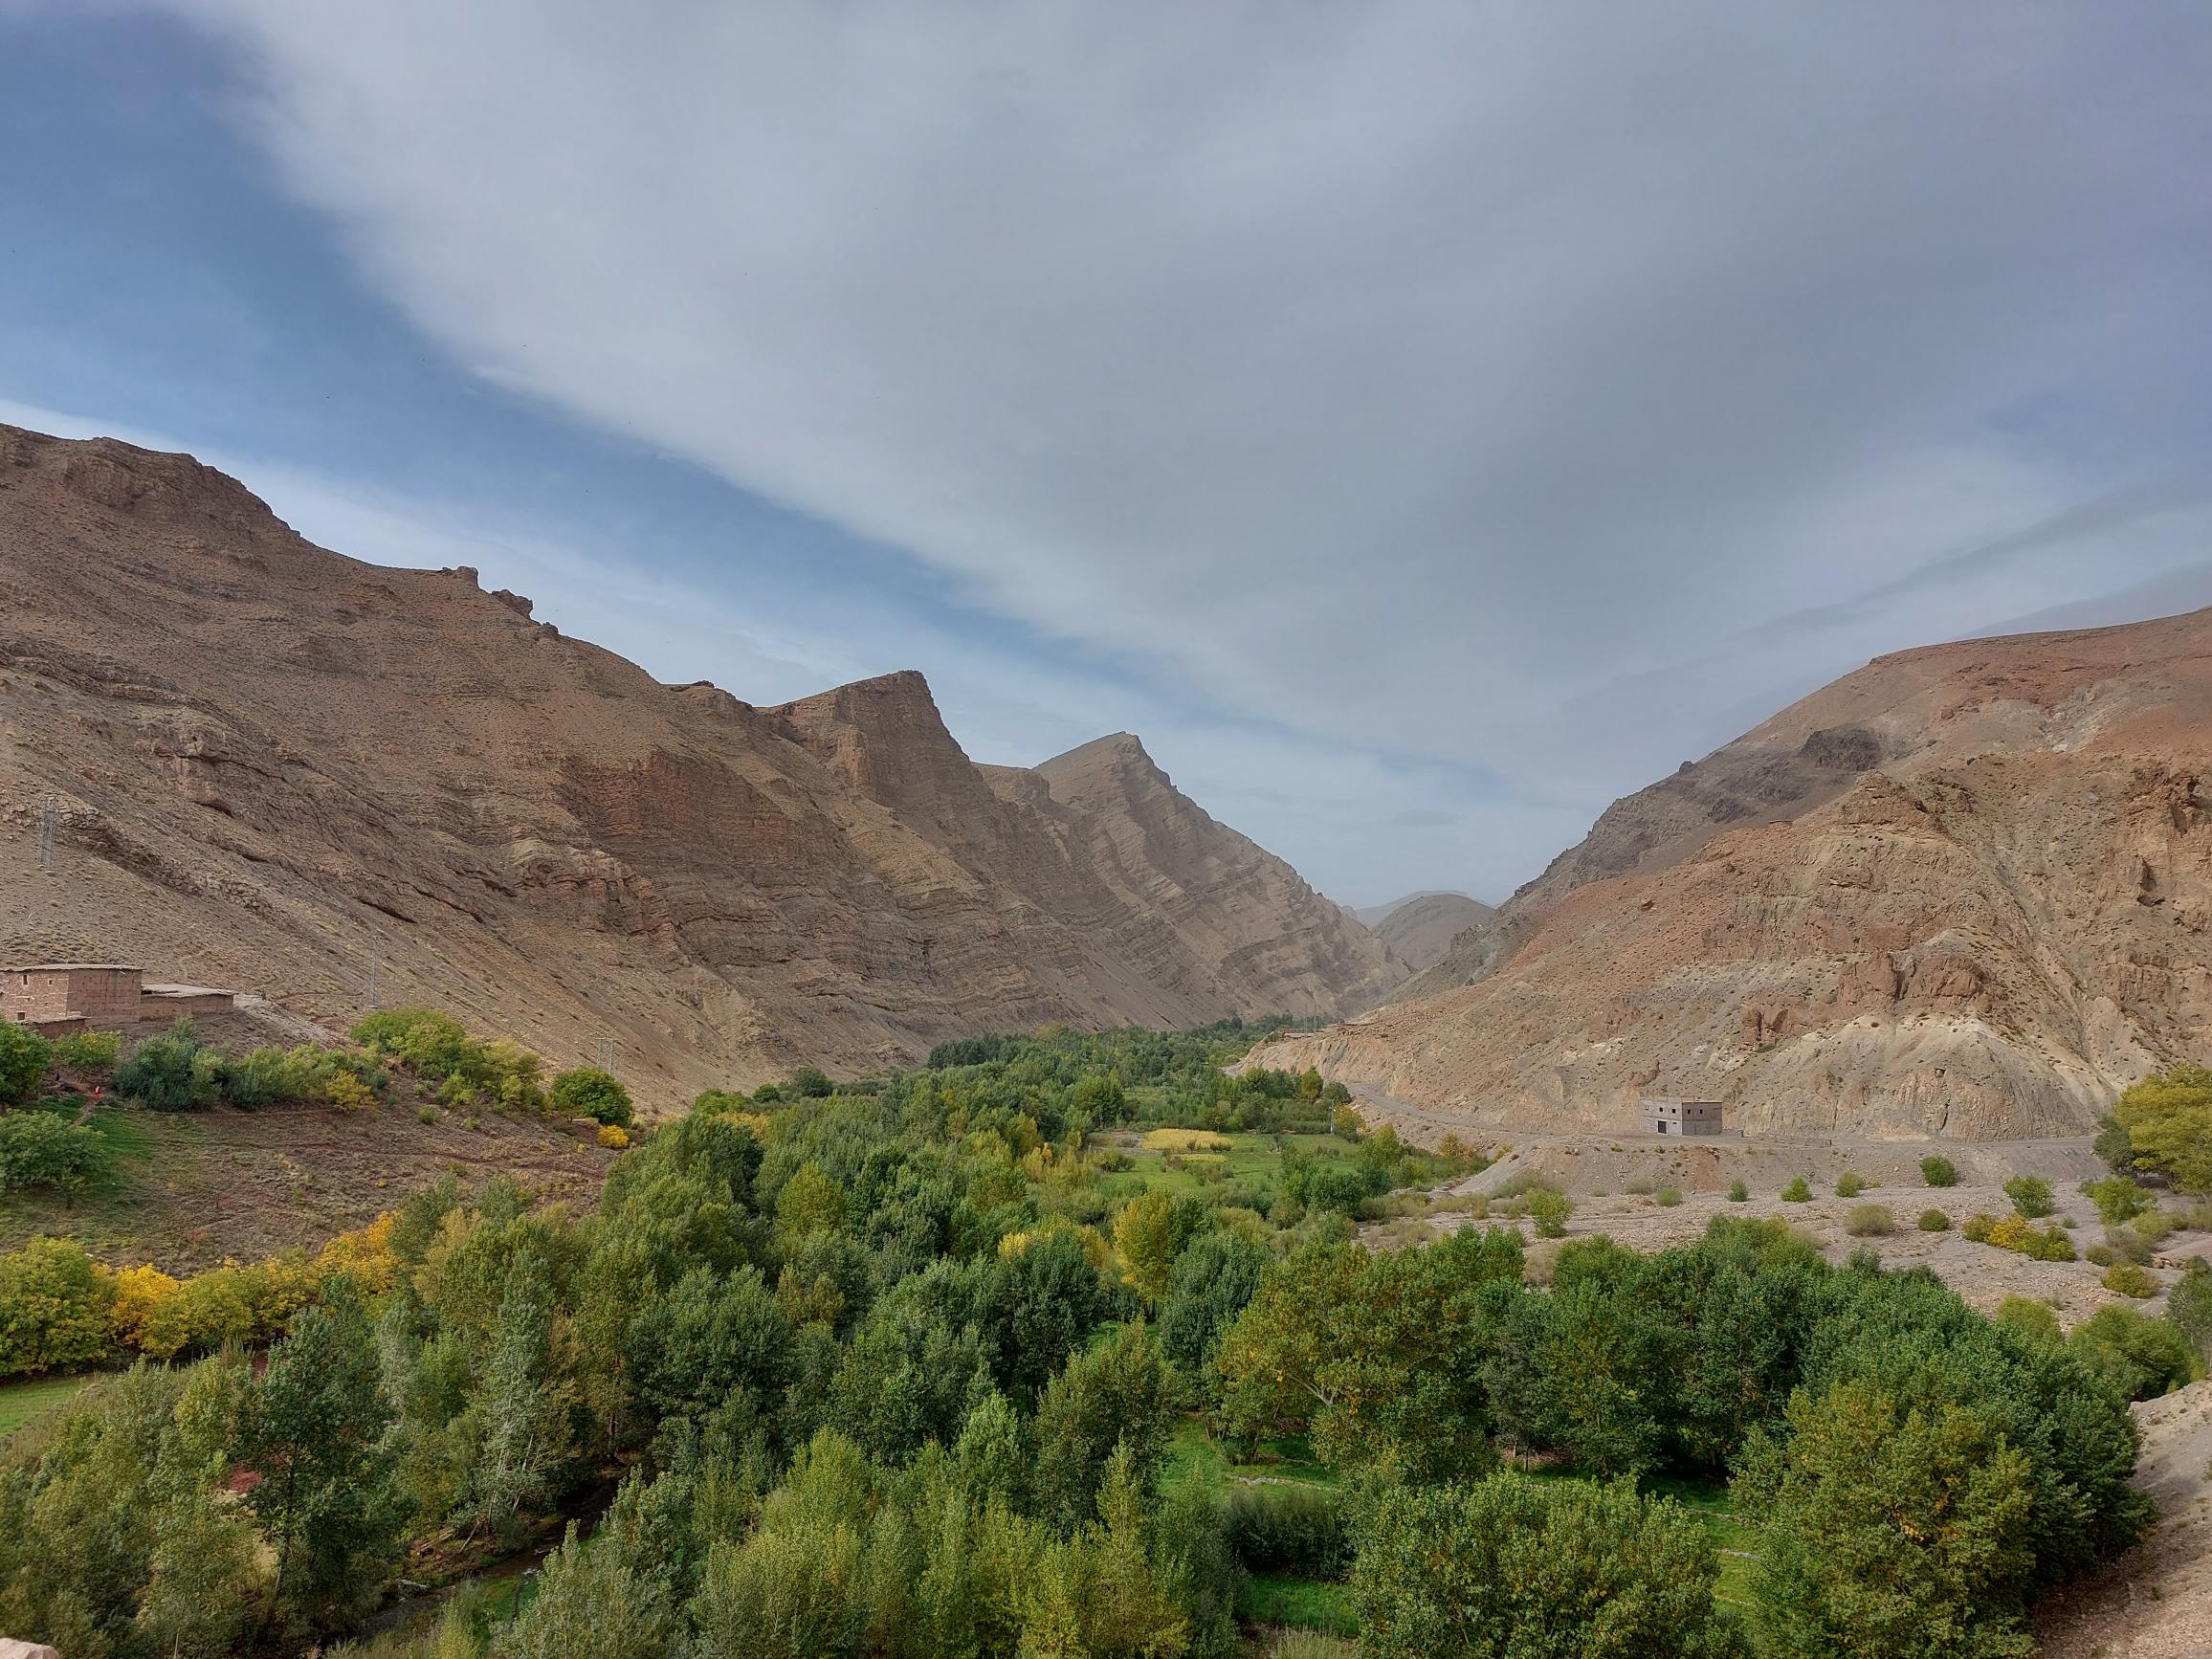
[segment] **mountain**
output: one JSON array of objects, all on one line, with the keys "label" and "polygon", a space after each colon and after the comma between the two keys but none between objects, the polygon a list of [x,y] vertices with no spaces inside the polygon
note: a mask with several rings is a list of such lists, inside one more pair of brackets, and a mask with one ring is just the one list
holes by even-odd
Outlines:
[{"label": "mountain", "polygon": [[[1275,1011],[1324,1015],[1370,1004],[1405,974],[1377,940],[1272,856],[1188,802],[1131,737],[1109,738],[1031,770],[978,766],[959,748],[918,674],[895,674],[767,709],[706,684],[665,686],[627,661],[533,619],[529,600],[480,589],[474,571],[385,569],[312,546],[236,481],[184,456],[0,429],[0,960],[83,956],[138,960],[165,976],[263,992],[320,1022],[343,1026],[374,1001],[445,1006],[481,1032],[508,1031],[562,1063],[607,1054],[653,1100],[675,1100],[708,1083],[755,1082],[805,1060],[852,1070],[910,1060],[945,1036],[1055,1023],[1180,1025]],[[42,800],[54,800],[55,869],[38,871]]]},{"label": "mountain", "polygon": [[1495,908],[1457,892],[1427,891],[1410,895],[1392,903],[1354,912],[1355,916],[1377,934],[1394,956],[1415,971],[1426,969],[1445,956],[1460,934],[1488,924],[1497,914]]},{"label": "mountain", "polygon": [[1723,1100],[1732,1128],[1891,1137],[2007,1138],[2081,1133],[2145,1069],[2212,1051],[2212,837],[2201,778],[2212,757],[2212,610],[2122,627],[1962,642],[1889,655],[1806,697],[1716,752],[1609,807],[1586,837],[1377,1013],[1266,1051],[1269,1063],[1305,1065],[1470,1125],[1622,1129],[1643,1092]]}]

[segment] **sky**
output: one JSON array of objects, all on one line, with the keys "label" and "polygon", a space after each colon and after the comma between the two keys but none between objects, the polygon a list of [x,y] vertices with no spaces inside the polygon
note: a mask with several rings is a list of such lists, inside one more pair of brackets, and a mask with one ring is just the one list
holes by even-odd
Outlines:
[{"label": "sky", "polygon": [[1980,632],[2127,620],[2212,602],[2212,10],[2177,4],[1960,0],[1799,7],[1402,0],[0,0],[0,420],[186,450],[242,477],[312,540],[387,564],[476,565],[567,631],[763,704],[902,667],[926,673],[953,731],[979,761],[1030,763],[1108,731],[1134,730],[1184,790],[1348,903],[1445,887],[1498,900],[1627,793],[1876,653]]}]

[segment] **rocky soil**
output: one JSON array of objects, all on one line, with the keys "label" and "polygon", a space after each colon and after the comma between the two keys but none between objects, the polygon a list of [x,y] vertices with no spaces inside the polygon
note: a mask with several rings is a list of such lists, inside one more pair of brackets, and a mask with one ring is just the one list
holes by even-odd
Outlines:
[{"label": "rocky soil", "polygon": [[[609,1057],[651,1104],[669,1104],[710,1083],[755,1083],[805,1061],[848,1071],[909,1061],[943,1036],[1052,1024],[1186,1026],[1234,1014],[1332,1014],[1369,1006],[1405,974],[1378,940],[1277,860],[1183,797],[1132,737],[1105,739],[1031,771],[974,765],[946,730],[919,675],[895,674],[778,708],[756,708],[709,684],[675,687],[533,619],[527,599],[480,589],[474,572],[382,569],[307,544],[236,481],[183,456],[0,429],[0,957],[127,959],[163,977],[260,992],[309,1021],[343,1026],[375,1001],[447,1006],[482,1034],[511,1033],[561,1064]],[[38,869],[39,820],[53,801],[56,868]]]},{"label": "rocky soil", "polygon": [[1722,1100],[1731,1125],[1752,1132],[1960,1140],[2084,1134],[2122,1086],[2160,1064],[2212,1054],[2212,807],[2200,780],[2212,752],[2212,611],[2128,627],[1951,645],[1882,659],[1797,705],[1680,775],[1615,806],[1587,838],[1406,990],[1431,992],[1310,1036],[1286,1037],[1254,1058],[1360,1084],[1458,1126],[1496,1130],[1628,1129],[1642,1094]]}]

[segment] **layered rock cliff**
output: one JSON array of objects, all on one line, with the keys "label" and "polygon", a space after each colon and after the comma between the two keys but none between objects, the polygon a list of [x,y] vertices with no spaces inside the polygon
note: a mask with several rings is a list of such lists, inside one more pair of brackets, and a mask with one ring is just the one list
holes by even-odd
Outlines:
[{"label": "layered rock cliff", "polygon": [[1722,1099],[1732,1128],[1873,1136],[2030,1137],[2086,1132],[2120,1088],[2158,1063],[2212,1057],[2212,804],[2201,781],[2212,757],[2212,611],[2119,628],[1952,644],[1882,658],[1795,705],[1709,758],[1609,808],[1587,836],[1389,1007],[1266,1052],[1269,1063],[1307,1065],[1472,1125],[1621,1130],[1642,1093]]},{"label": "layered rock cliff", "polygon": [[[850,1070],[908,1060],[943,1036],[1057,1023],[1183,1025],[1239,1014],[1338,1012],[1372,1003],[1404,974],[1381,944],[1272,857],[1182,797],[1131,739],[1109,739],[1030,771],[978,767],[959,749],[919,675],[896,674],[777,708],[755,708],[712,686],[664,687],[633,664],[532,620],[528,600],[481,590],[473,572],[383,569],[309,545],[236,481],[184,457],[0,429],[0,959],[84,956],[139,960],[167,976],[266,992],[312,1018],[343,1026],[369,1004],[425,1000],[565,1061],[606,1054],[659,1101],[714,1082],[753,1082],[806,1060]],[[55,868],[38,869],[39,819],[52,800]]]}]

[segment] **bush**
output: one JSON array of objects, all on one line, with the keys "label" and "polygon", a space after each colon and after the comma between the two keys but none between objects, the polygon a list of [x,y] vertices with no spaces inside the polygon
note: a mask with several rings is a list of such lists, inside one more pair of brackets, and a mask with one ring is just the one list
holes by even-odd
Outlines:
[{"label": "bush", "polygon": [[200,1044],[189,1019],[180,1019],[164,1034],[139,1043],[116,1070],[116,1090],[152,1111],[174,1112],[205,1109],[215,1104],[219,1096],[220,1056]]},{"label": "bush", "polygon": [[2148,1269],[2130,1262],[2114,1262],[2106,1270],[2100,1281],[2107,1290],[2136,1299],[2146,1299],[2156,1295],[2159,1289],[2159,1281]]},{"label": "bush", "polygon": [[2212,1359],[2212,1266],[2201,1256],[2191,1258],[2179,1281],[2170,1290],[2167,1300],[2167,1319],[2183,1338],[2201,1362]]},{"label": "bush", "polygon": [[1559,1238],[1565,1236],[1566,1223],[1574,1207],[1572,1202],[1563,1194],[1555,1189],[1539,1187],[1531,1190],[1527,1196],[1528,1210],[1537,1235],[1546,1238]]},{"label": "bush", "polygon": [[0,1195],[11,1189],[44,1187],[70,1197],[105,1181],[113,1172],[113,1155],[96,1132],[52,1112],[30,1110],[0,1115]]},{"label": "bush", "polygon": [[1729,1201],[1735,1203],[1747,1202],[1749,1195],[1747,1184],[1741,1179],[1731,1183],[1727,1195]]},{"label": "bush", "polygon": [[1781,1201],[1788,1203],[1802,1203],[1808,1202],[1812,1196],[1809,1184],[1804,1177],[1799,1176],[1793,1178],[1781,1193]]},{"label": "bush", "polygon": [[1958,1175],[1955,1165],[1947,1157],[1932,1155],[1920,1160],[1920,1168],[1925,1184],[1934,1187],[1949,1187],[1957,1184]]},{"label": "bush", "polygon": [[1669,1185],[1660,1187],[1653,1196],[1655,1204],[1663,1207],[1671,1207],[1682,1204],[1683,1196],[1679,1188]]},{"label": "bush", "polygon": [[52,1047],[44,1038],[21,1026],[10,1022],[0,1024],[0,1104],[26,1098],[45,1075],[52,1061]]},{"label": "bush", "polygon": [[2016,1214],[2024,1219],[2038,1219],[2050,1215],[2056,1206],[2048,1182],[2037,1176],[2022,1175],[2006,1181],[2002,1188],[2012,1202]]},{"label": "bush", "polygon": [[555,1109],[569,1117],[588,1117],[604,1124],[627,1127],[633,1121],[630,1096],[622,1083],[606,1071],[593,1067],[581,1067],[563,1072],[553,1078],[550,1095]]},{"label": "bush", "polygon": [[2067,1349],[2119,1396],[2132,1402],[2158,1397],[2187,1383],[2195,1374],[2194,1359],[2184,1338],[2168,1321],[2153,1318],[2130,1307],[2107,1306],[2077,1327],[2068,1340]]},{"label": "bush", "polygon": [[630,1144],[630,1138],[625,1128],[617,1124],[608,1123],[601,1126],[597,1134],[598,1143],[605,1148],[619,1150],[627,1148]]},{"label": "bush", "polygon": [[2083,1183],[2081,1190],[2095,1205],[2100,1218],[2108,1227],[2118,1226],[2133,1220],[2152,1207],[2152,1195],[2131,1179],[2117,1176],[2099,1181]]},{"label": "bush", "polygon": [[1894,1216],[1888,1206],[1876,1204],[1856,1206],[1848,1214],[1846,1225],[1846,1231],[1852,1236],[1888,1236],[1896,1230]]},{"label": "bush", "polygon": [[418,1107],[417,1116],[418,1121],[426,1125],[434,1123],[438,1120],[439,1113],[435,1108],[431,1106]]},{"label": "bush", "polygon": [[111,1072],[119,1061],[121,1050],[121,1034],[111,1031],[82,1031],[66,1034],[53,1041],[54,1063],[64,1069],[84,1072]]},{"label": "bush", "polygon": [[826,1073],[815,1067],[804,1066],[793,1072],[788,1080],[790,1091],[799,1098],[826,1098],[834,1093],[834,1084]]},{"label": "bush", "polygon": [[1857,1196],[1864,1188],[1866,1183],[1863,1178],[1854,1172],[1847,1171],[1837,1179],[1834,1188],[1835,1195],[1842,1198],[1849,1198]]},{"label": "bush", "polygon": [[2100,1243],[2089,1247],[2083,1253],[2086,1260],[2092,1264],[2101,1268],[2108,1267],[2122,1259],[2112,1246]]},{"label": "bush", "polygon": [[324,1097],[334,1106],[346,1111],[358,1110],[373,1102],[376,1096],[372,1088],[349,1071],[339,1071],[332,1073],[323,1085]]},{"label": "bush", "polygon": [[1918,1230],[1933,1232],[1949,1230],[1952,1219],[1943,1211],[1933,1207],[1922,1211],[1917,1220]]},{"label": "bush", "polygon": [[1240,1567],[1249,1572],[1278,1572],[1308,1579],[1340,1582],[1351,1566],[1351,1544],[1340,1496],[1329,1488],[1285,1482],[1230,1485],[1222,1499],[1222,1521],[1228,1543]]}]

